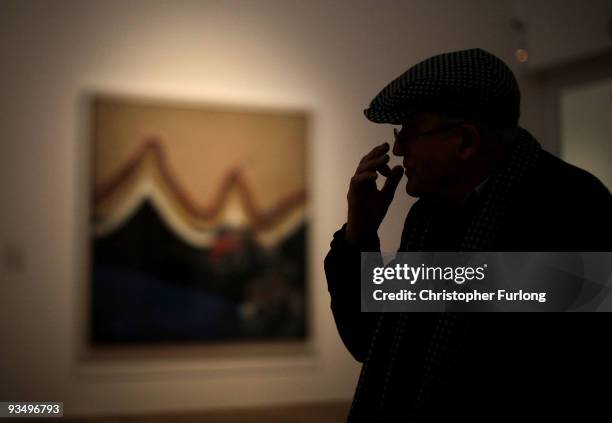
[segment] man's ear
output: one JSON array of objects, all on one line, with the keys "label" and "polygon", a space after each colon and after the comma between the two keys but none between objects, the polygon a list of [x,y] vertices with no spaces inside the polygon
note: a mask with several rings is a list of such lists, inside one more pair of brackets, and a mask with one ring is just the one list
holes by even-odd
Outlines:
[{"label": "man's ear", "polygon": [[458,151],[460,159],[467,160],[473,157],[477,153],[481,146],[482,140],[479,132],[475,125],[468,122],[461,125],[462,136]]}]

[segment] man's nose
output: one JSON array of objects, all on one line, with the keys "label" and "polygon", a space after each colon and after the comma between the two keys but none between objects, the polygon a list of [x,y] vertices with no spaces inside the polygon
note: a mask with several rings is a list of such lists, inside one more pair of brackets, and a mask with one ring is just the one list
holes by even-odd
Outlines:
[{"label": "man's nose", "polygon": [[404,154],[404,153],[400,147],[400,146],[397,140],[395,140],[393,145],[392,152],[395,156],[403,156]]}]

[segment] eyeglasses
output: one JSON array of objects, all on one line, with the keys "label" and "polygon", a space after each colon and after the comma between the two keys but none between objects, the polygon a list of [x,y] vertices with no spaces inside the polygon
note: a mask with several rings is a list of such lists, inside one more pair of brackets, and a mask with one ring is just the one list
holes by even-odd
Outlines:
[{"label": "eyeglasses", "polygon": [[451,129],[465,123],[465,121],[459,121],[457,122],[453,122],[442,126],[438,128],[408,136],[402,136],[397,128],[394,128],[394,137],[395,141],[402,142],[409,138],[410,139],[437,134]]}]

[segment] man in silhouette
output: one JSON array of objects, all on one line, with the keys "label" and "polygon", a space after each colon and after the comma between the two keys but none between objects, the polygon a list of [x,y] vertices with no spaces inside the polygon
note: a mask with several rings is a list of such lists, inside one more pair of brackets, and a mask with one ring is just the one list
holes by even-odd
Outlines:
[{"label": "man in silhouette", "polygon": [[[512,71],[499,58],[479,48],[441,54],[419,62],[386,86],[372,101],[364,115],[373,122],[396,125],[392,153],[403,158],[403,166],[388,167],[390,144],[379,144],[362,158],[349,184],[347,222],[334,235],[325,265],[332,310],[341,339],[355,359],[363,364],[348,421],[435,421],[443,417],[496,419],[514,412],[523,417],[550,417],[553,410],[578,413],[582,416],[593,410],[602,391],[595,386],[595,375],[604,373],[609,381],[608,360],[612,351],[603,337],[602,317],[568,317],[551,314],[362,313],[360,293],[360,251],[381,251],[377,232],[403,176],[407,175],[406,192],[419,200],[411,207],[404,225],[399,251],[610,251],[612,236],[612,196],[600,181],[592,175],[545,152],[529,132],[519,126],[520,92]],[[379,191],[375,181],[380,175],[387,179]]]}]

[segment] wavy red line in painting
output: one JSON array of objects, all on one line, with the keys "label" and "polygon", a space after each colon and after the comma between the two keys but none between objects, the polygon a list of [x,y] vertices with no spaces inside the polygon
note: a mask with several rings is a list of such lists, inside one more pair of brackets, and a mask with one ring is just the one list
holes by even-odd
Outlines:
[{"label": "wavy red line in painting", "polygon": [[193,217],[197,219],[210,220],[218,215],[232,186],[236,185],[248,215],[255,229],[263,229],[269,227],[279,218],[297,206],[304,203],[306,199],[306,190],[302,188],[287,195],[273,207],[265,211],[260,209],[256,204],[252,190],[242,174],[239,167],[230,170],[221,182],[220,187],[212,204],[207,207],[198,205],[180,186],[170,167],[161,143],[158,139],[152,138],[147,140],[117,172],[107,180],[95,187],[94,194],[95,203],[101,202],[113,193],[121,184],[125,180],[134,174],[148,152],[152,153],[163,180],[183,208]]}]

